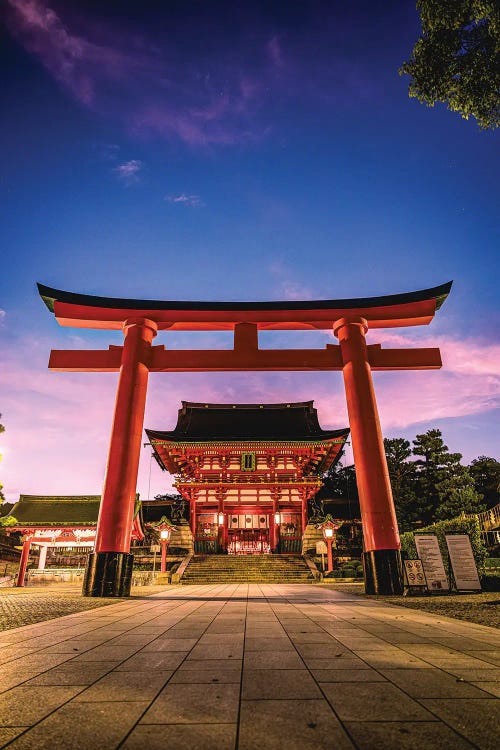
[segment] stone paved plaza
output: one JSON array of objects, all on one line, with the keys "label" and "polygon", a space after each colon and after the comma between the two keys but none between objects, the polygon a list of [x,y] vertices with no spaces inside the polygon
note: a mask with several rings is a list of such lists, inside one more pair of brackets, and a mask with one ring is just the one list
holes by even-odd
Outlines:
[{"label": "stone paved plaza", "polygon": [[497,750],[498,745],[500,678],[500,635],[494,629],[410,610],[311,585],[236,585],[169,587],[149,597],[132,599],[0,633],[0,745],[17,750],[120,748],[138,750],[143,748],[246,750],[269,748],[315,750],[323,748],[400,750],[434,748]]}]

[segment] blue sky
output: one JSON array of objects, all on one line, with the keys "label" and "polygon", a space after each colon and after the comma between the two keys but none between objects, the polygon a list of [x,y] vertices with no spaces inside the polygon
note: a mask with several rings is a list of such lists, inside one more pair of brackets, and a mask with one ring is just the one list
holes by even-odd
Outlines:
[{"label": "blue sky", "polygon": [[[498,295],[498,133],[485,133],[442,106],[428,108],[407,97],[407,81],[397,74],[420,31],[413,2],[305,3],[291,10],[283,3],[109,3],[38,0],[6,0],[1,35],[2,237],[1,319],[3,446],[2,480],[10,498],[21,492],[99,493],[103,476],[116,376],[46,373],[49,348],[101,346],[119,342],[119,335],[59,328],[36,296],[36,280],[61,289],[112,296],[170,299],[297,299],[351,297],[404,292],[455,280],[450,297],[428,330],[370,333],[370,343],[419,341],[442,347],[444,367],[440,373],[376,374],[376,385],[384,434],[411,437],[432,427],[440,427],[450,447],[470,460],[479,454],[498,455],[499,374]],[[347,424],[341,375],[265,374],[261,375],[152,376],[145,426],[166,430],[173,425],[180,400],[247,401],[316,400],[323,427],[340,427]],[[224,337],[177,337],[171,345],[226,345]],[[277,345],[315,345],[314,333],[277,338]],[[139,482],[140,494],[149,494],[149,457],[145,449]],[[168,479],[153,469],[151,493],[163,491]]]}]

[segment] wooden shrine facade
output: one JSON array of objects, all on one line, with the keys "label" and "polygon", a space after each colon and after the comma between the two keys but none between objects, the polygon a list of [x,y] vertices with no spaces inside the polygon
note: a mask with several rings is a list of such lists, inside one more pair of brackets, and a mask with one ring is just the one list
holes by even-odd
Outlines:
[{"label": "wooden shrine facade", "polygon": [[313,401],[287,404],[208,404],[183,402],[175,429],[169,432],[146,430],[156,458],[161,468],[176,476],[175,486],[189,504],[191,529],[197,552],[226,552],[234,554],[277,552],[299,553],[307,521],[308,500],[316,494],[322,483],[320,477],[341,455],[349,430],[324,431],[320,427]]}]

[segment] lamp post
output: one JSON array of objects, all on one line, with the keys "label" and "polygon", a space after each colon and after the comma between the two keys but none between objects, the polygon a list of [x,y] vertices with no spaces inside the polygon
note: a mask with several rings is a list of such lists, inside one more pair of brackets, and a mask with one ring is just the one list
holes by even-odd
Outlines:
[{"label": "lamp post", "polygon": [[166,573],[166,565],[167,549],[171,534],[176,528],[164,515],[159,522],[149,524],[159,533],[161,549],[161,554],[160,573]]},{"label": "lamp post", "polygon": [[327,545],[327,574],[333,570],[333,562],[332,545],[336,529],[337,530],[340,524],[335,524],[328,515],[325,521],[321,527],[323,531],[323,535]]},{"label": "lamp post", "polygon": [[168,527],[160,530],[161,556],[161,561],[160,572],[165,574],[166,570],[166,556],[168,544],[170,537],[171,531]]}]

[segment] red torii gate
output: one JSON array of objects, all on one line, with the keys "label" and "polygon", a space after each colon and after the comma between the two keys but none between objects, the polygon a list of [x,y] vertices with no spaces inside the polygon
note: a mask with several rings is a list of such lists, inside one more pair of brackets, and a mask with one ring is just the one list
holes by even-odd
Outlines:
[{"label": "red torii gate", "polygon": [[[371,372],[377,370],[438,369],[442,365],[439,348],[384,349],[379,345],[366,345],[365,335],[369,329],[428,325],[449,294],[452,282],[437,287],[404,294],[354,299],[281,302],[187,302],[120,299],[70,293],[37,284],[41,297],[60,325],[72,327],[123,330],[124,346],[110,346],[108,350],[51,351],[49,369],[63,371],[120,372],[109,452],[97,530],[95,552],[89,556],[83,593],[90,596],[127,596],[130,590],[133,557],[130,553],[130,539],[149,372],[218,371],[343,370],[364,535],[365,586],[368,593],[401,593],[402,573],[399,536]],[[151,346],[157,330],[234,330],[233,350],[169,350],[162,346]],[[340,345],[328,345],[323,349],[260,350],[258,346],[258,330],[333,330]]]}]

